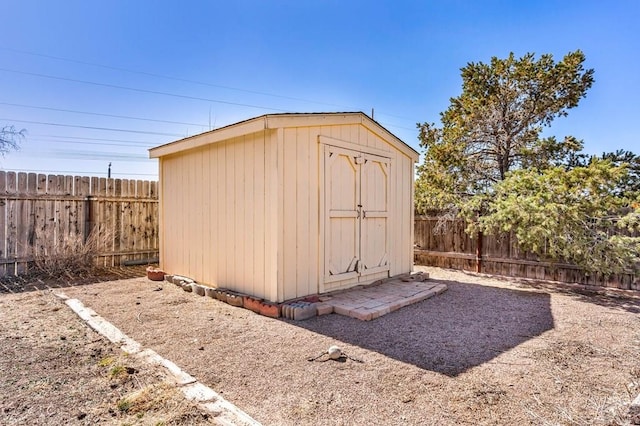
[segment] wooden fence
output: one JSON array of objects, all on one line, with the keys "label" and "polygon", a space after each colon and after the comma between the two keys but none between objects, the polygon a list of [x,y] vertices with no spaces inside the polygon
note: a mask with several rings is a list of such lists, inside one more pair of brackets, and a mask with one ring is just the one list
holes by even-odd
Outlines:
[{"label": "wooden fence", "polygon": [[415,239],[415,247],[414,260],[416,264],[465,270],[492,274],[578,284],[627,290],[640,290],[640,277],[633,274],[624,274],[609,276],[587,272],[572,264],[540,261],[536,255],[519,250],[515,237],[511,234],[496,236],[477,235],[471,238],[464,231],[466,224],[460,219],[441,222],[438,217],[426,216],[416,216],[414,225]]},{"label": "wooden fence", "polygon": [[52,256],[62,247],[71,244],[84,244],[93,233],[99,233],[96,263],[106,266],[115,266],[127,261],[141,261],[158,257],[158,187],[155,181],[135,180],[9,172],[0,171],[0,276],[24,273],[36,256]]}]

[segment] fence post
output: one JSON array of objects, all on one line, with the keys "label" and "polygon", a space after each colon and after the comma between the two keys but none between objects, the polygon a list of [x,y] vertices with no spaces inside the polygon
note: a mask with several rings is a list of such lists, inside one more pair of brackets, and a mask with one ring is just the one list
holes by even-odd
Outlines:
[{"label": "fence post", "polygon": [[481,274],[482,270],[482,251],[483,239],[483,235],[481,231],[480,230],[477,234],[477,238],[476,259],[476,272]]},{"label": "fence post", "polygon": [[84,242],[86,243],[90,236],[95,224],[95,214],[93,206],[93,201],[94,197],[91,195],[87,195],[85,199],[85,211]]}]

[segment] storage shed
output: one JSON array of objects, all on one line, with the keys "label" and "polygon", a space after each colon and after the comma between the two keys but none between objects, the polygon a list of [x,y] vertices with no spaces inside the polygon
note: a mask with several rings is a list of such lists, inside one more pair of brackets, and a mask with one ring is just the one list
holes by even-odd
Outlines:
[{"label": "storage shed", "polygon": [[371,118],[360,112],[343,113],[270,114],[247,120],[151,149],[150,158],[159,158],[160,198],[160,267],[170,274],[186,276],[206,285],[233,290],[274,302],[278,302],[374,282],[379,279],[411,271],[413,260],[413,179],[418,153]]}]

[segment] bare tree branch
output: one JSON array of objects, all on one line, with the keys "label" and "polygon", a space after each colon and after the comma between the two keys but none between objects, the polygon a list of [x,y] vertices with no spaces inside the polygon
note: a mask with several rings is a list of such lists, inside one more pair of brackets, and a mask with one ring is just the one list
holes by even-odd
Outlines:
[{"label": "bare tree branch", "polygon": [[12,150],[18,150],[20,142],[24,137],[26,133],[26,129],[17,130],[13,125],[3,126],[0,132],[0,156],[3,156],[7,153]]}]

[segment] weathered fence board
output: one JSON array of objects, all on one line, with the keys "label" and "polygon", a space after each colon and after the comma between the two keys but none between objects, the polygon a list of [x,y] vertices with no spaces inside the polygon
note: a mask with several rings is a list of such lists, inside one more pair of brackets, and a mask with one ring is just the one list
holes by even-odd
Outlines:
[{"label": "weathered fence board", "polygon": [[158,194],[156,182],[100,178],[99,177],[52,175],[5,171],[0,171],[0,276],[19,274],[27,271],[35,256],[53,256],[59,248],[77,241],[86,242],[93,230],[101,235],[96,263],[107,266],[114,266],[128,260],[142,260],[158,257]]},{"label": "weathered fence board", "polygon": [[414,224],[415,246],[414,260],[416,264],[480,272],[491,274],[578,284],[627,290],[640,290],[640,277],[631,273],[608,276],[587,272],[576,266],[566,263],[541,261],[535,254],[525,252],[519,249],[515,236],[511,234],[496,236],[477,235],[472,239],[464,231],[466,225],[462,219],[440,221],[440,217],[416,215]]}]

